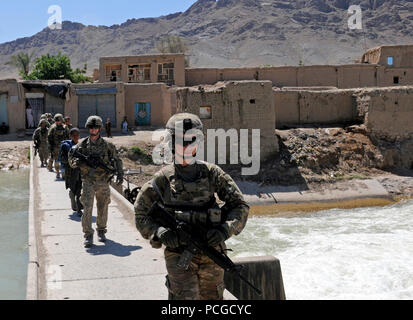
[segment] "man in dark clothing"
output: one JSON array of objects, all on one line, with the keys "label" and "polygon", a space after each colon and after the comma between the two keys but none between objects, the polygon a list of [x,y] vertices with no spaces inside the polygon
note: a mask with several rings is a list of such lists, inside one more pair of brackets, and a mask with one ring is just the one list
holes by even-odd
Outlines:
[{"label": "man in dark clothing", "polygon": [[0,127],[0,134],[8,134],[9,130],[9,125],[8,127],[4,121]]},{"label": "man in dark clothing", "polygon": [[61,163],[65,173],[64,175],[65,179],[66,189],[70,189],[69,196],[70,196],[72,209],[80,217],[82,216],[82,212],[83,206],[80,201],[81,191],[82,188],[81,173],[79,168],[74,169],[69,165],[68,160],[68,156],[69,152],[72,148],[78,144],[80,137],[80,131],[76,128],[71,129],[69,134],[70,140],[66,140],[62,142],[61,147],[59,154],[59,160]]},{"label": "man in dark clothing", "polygon": [[112,138],[111,130],[112,126],[110,118],[107,118],[106,124],[105,127],[107,135],[108,138]]}]

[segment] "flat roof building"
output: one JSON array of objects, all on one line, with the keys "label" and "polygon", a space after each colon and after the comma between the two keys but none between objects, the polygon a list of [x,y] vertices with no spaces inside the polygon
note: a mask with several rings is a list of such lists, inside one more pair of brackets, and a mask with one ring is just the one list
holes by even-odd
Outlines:
[{"label": "flat roof building", "polygon": [[185,54],[155,54],[151,55],[140,55],[132,56],[110,57],[100,57],[99,82],[113,82],[136,83],[164,83],[170,86],[176,85],[179,86],[185,86]]}]

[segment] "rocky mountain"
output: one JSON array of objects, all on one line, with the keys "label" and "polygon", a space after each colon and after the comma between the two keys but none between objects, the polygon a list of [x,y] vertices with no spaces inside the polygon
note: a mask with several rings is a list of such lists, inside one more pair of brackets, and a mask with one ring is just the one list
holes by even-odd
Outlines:
[{"label": "rocky mountain", "polygon": [[[67,21],[63,23],[62,30],[51,30],[47,28],[31,37],[22,38],[11,42],[0,44],[0,78],[14,77],[18,74],[14,68],[5,64],[11,56],[19,52],[34,52],[36,57],[48,53],[55,54],[60,51],[71,58],[73,67],[81,67],[87,62],[90,74],[98,65],[98,57],[103,56],[141,54],[156,52],[156,42],[169,34],[179,35],[186,40],[190,48],[189,54],[191,67],[228,67],[274,65],[297,65],[301,62],[306,65],[317,64],[341,64],[352,63],[355,59],[360,58],[365,49],[385,44],[413,44],[413,0],[209,0],[199,0],[186,11],[155,18],[131,19],[120,25],[106,26],[86,26],[82,24]],[[348,21],[352,14],[348,12],[350,5],[361,5],[363,30],[351,30],[348,26]]]}]

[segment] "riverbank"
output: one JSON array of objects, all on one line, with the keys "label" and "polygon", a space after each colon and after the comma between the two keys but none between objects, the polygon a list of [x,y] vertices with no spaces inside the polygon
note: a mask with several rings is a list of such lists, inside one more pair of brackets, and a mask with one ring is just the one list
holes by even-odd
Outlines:
[{"label": "riverbank", "polygon": [[26,169],[30,168],[30,156],[29,152],[31,140],[29,136],[23,138],[19,138],[16,134],[9,134],[7,135],[0,135],[0,171],[9,170]]},{"label": "riverbank", "polygon": [[[287,211],[315,211],[333,208],[350,208],[372,206],[384,206],[405,199],[413,198],[413,170],[399,169],[393,167],[387,152],[375,146],[365,134],[363,127],[354,126],[347,128],[302,128],[276,131],[280,144],[280,153],[262,164],[258,175],[250,177],[242,177],[240,167],[225,165],[221,167],[232,176],[247,196],[255,194],[256,198],[250,199],[257,214],[266,212],[279,213]],[[114,137],[111,141],[117,145],[124,163],[124,168],[133,170],[142,169],[142,174],[131,176],[130,181],[140,188],[163,166],[157,166],[150,162],[150,156],[155,145],[150,134],[141,132],[127,137]],[[278,202],[269,202],[259,194],[272,193],[267,191],[272,189]],[[246,190],[242,185],[250,185]],[[283,197],[288,199],[281,204]]]}]

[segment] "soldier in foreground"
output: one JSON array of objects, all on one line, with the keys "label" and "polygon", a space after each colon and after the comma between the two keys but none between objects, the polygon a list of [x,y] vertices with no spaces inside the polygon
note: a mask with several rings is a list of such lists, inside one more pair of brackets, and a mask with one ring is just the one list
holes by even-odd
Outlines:
[{"label": "soldier in foreground", "polygon": [[47,129],[48,124],[47,120],[44,118],[40,120],[38,127],[35,131],[33,135],[34,146],[38,153],[41,161],[41,167],[46,167],[48,158],[49,151],[48,150],[48,127]]},{"label": "soldier in foreground", "polygon": [[83,207],[80,200],[82,185],[80,170],[79,168],[73,169],[69,164],[69,153],[72,148],[78,144],[80,137],[80,132],[78,128],[74,128],[70,130],[69,137],[71,139],[63,141],[61,145],[61,149],[59,155],[59,160],[64,168],[65,174],[65,181],[66,189],[69,189],[69,196],[71,200],[72,211],[77,213],[78,217],[82,217],[82,211]]},{"label": "soldier in foreground", "polygon": [[54,167],[56,171],[56,179],[61,179],[60,170],[60,165],[58,161],[58,157],[60,149],[61,143],[65,140],[69,139],[69,131],[63,124],[63,116],[60,114],[56,114],[54,118],[55,123],[49,128],[48,137],[50,156],[48,167],[49,172],[53,172],[52,166],[54,162]]},{"label": "soldier in foreground", "polygon": [[84,140],[69,152],[69,164],[74,169],[79,168],[81,172],[82,185],[81,202],[84,208],[82,219],[82,226],[85,240],[84,246],[89,249],[93,244],[93,237],[94,231],[92,227],[92,220],[93,202],[96,195],[97,207],[97,226],[98,240],[105,243],[106,239],[108,212],[108,207],[110,203],[110,188],[109,184],[113,176],[117,174],[117,184],[123,184],[123,165],[115,147],[112,143],[108,142],[102,138],[100,134],[103,125],[101,117],[96,116],[92,116],[88,118],[85,126],[89,131],[89,137]]},{"label": "soldier in foreground", "polygon": [[[200,237],[204,239],[208,246],[215,248],[221,252],[225,251],[225,241],[232,236],[240,234],[246,224],[249,212],[249,207],[245,201],[241,192],[231,177],[216,165],[200,161],[186,162],[185,155],[189,154],[196,155],[196,148],[188,147],[197,139],[186,132],[192,129],[202,130],[202,121],[195,115],[186,113],[173,116],[168,122],[166,127],[172,138],[172,148],[175,155],[175,163],[168,166],[158,172],[152,180],[144,185],[135,202],[135,215],[137,228],[145,239],[150,239],[153,248],[161,248],[162,244],[166,245],[165,254],[166,266],[168,271],[167,286],[172,300],[222,300],[224,289],[224,270],[216,264],[209,257],[202,253],[196,254],[190,262],[189,269],[185,270],[178,266],[186,245],[185,240],[180,237],[176,231],[161,226],[152,218],[151,211],[155,204],[159,203],[179,220],[180,218],[205,231]],[[215,192],[219,199],[225,202],[225,206],[221,209],[218,205],[215,196]],[[184,131],[176,130],[178,123]],[[186,138],[178,137],[179,133],[184,134]],[[192,139],[188,144],[185,139]],[[181,146],[178,141],[183,141]]]}]

